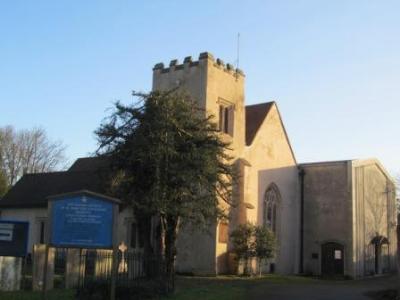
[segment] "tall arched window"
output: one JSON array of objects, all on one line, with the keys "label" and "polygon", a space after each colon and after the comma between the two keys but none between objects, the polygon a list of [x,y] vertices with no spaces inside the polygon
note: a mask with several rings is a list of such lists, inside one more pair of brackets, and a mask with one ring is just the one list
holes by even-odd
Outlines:
[{"label": "tall arched window", "polygon": [[270,229],[276,234],[277,232],[277,226],[279,219],[279,213],[278,215],[279,209],[280,199],[281,199],[278,187],[277,188],[276,184],[272,183],[272,185],[271,183],[266,191],[264,199],[264,211],[263,216],[264,222],[264,226]]}]

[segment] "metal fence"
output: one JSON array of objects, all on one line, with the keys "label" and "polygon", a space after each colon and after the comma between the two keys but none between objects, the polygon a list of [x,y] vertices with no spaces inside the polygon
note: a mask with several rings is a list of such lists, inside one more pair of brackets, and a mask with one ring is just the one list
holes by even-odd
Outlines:
[{"label": "metal fence", "polygon": [[[158,257],[150,255],[146,255],[141,252],[136,252],[132,251],[122,252],[118,251],[117,256],[117,286],[131,286],[136,284],[143,280],[156,278],[160,276],[163,269],[163,265]],[[92,282],[111,282],[113,256],[112,251],[106,250],[86,250],[81,253],[80,258],[80,262],[79,287],[83,287]]]},{"label": "metal fence", "polygon": [[[117,256],[117,286],[124,287],[133,287],[141,285],[143,283],[147,284],[150,282],[158,282],[164,270],[164,265],[159,256],[146,254],[138,251],[126,251],[124,252],[118,251]],[[79,256],[79,264],[74,270],[79,272],[78,281],[75,287],[81,289],[89,286],[94,283],[110,285],[111,281],[113,255],[111,250],[91,250],[81,249]],[[54,288],[64,289],[66,285],[67,258],[68,249],[60,248],[56,248],[54,255]],[[23,261],[21,287],[24,290],[31,290],[33,281],[33,255],[28,255]]]}]

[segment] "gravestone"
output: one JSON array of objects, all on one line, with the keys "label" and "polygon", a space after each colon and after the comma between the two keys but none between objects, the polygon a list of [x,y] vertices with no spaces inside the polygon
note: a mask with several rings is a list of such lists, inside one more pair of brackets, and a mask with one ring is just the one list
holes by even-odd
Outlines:
[{"label": "gravestone", "polygon": [[20,290],[21,282],[22,260],[22,258],[18,257],[10,257],[2,256],[0,259],[0,290],[5,291],[13,291]]},{"label": "gravestone", "polygon": [[65,280],[65,286],[67,289],[71,288],[75,288],[78,284],[79,278],[79,274],[83,272],[82,267],[84,267],[84,265],[82,261],[81,260],[81,256],[80,249],[67,249],[66,263]]},{"label": "gravestone", "polygon": [[52,289],[54,285],[54,267],[55,249],[51,247],[48,251],[48,256],[47,265],[45,262],[46,253],[46,249],[47,245],[41,244],[34,245],[33,258],[32,283],[33,290],[42,290],[44,282],[44,269],[45,265],[47,266],[46,285],[46,290]]},{"label": "gravestone", "polygon": [[96,278],[107,278],[107,276],[111,274],[112,264],[112,260],[113,250],[109,250],[99,249],[97,250],[96,251],[96,255],[95,268],[94,273]]}]

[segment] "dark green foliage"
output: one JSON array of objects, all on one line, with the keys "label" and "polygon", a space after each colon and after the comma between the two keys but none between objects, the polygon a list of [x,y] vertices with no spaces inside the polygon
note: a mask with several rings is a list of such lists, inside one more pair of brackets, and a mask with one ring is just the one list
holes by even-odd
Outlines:
[{"label": "dark green foliage", "polygon": [[191,99],[175,92],[153,92],[149,94],[134,94],[141,99],[138,105],[123,105],[117,102],[115,111],[111,116],[96,132],[100,144],[99,154],[111,157],[114,169],[119,171],[116,184],[121,197],[132,204],[142,213],[179,217],[181,222],[187,221],[204,223],[205,219],[216,218],[222,214],[217,205],[216,187],[219,186],[218,192],[222,199],[229,201],[231,166],[225,162],[230,158],[224,153],[228,145],[219,139],[216,125],[211,122],[211,117],[205,118],[205,112],[199,109]]},{"label": "dark green foliage", "polygon": [[254,232],[254,255],[258,260],[259,268],[259,272],[261,276],[261,268],[262,264],[267,262],[267,261],[275,256],[276,246],[276,240],[273,232],[269,229],[265,227],[261,226],[256,226]]},{"label": "dark green foliage", "polygon": [[234,230],[232,232],[230,236],[233,248],[233,251],[236,255],[239,261],[244,261],[245,265],[245,274],[249,274],[248,265],[248,260],[253,257],[257,258],[260,272],[262,263],[274,257],[276,248],[276,241],[273,232],[269,229],[262,226],[256,226],[250,223],[245,224],[241,224]]},{"label": "dark green foliage", "polygon": [[[115,110],[96,132],[100,146],[97,154],[109,157],[114,171],[111,186],[119,198],[132,205],[136,214],[143,219],[159,215],[162,235],[165,242],[164,256],[168,275],[173,276],[174,271],[173,266],[176,253],[175,243],[180,225],[187,223],[195,224],[196,227],[203,226],[210,222],[214,222],[225,214],[218,204],[220,200],[230,203],[233,172],[227,154],[228,145],[220,140],[216,125],[212,121],[212,116],[206,117],[206,112],[198,108],[195,102],[187,96],[174,91],[167,92],[152,92],[148,94],[133,94],[139,98],[137,105],[124,105],[116,102]],[[166,279],[173,285],[173,278]]]},{"label": "dark green foliage", "polygon": [[233,252],[235,253],[238,260],[245,259],[254,256],[254,234],[255,226],[250,223],[245,223],[247,224],[242,224],[238,225],[236,229],[231,232],[230,237],[233,248]]}]

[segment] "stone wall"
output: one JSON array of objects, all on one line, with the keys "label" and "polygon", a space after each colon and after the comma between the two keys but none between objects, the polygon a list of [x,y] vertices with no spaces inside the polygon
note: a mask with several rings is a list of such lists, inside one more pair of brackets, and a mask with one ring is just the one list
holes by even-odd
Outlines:
[{"label": "stone wall", "polygon": [[261,225],[264,221],[263,210],[265,193],[270,185],[274,184],[278,187],[281,197],[277,212],[278,218],[277,235],[278,247],[277,256],[275,260],[275,271],[279,273],[289,274],[296,273],[298,269],[299,223],[298,171],[296,161],[287,138],[277,106],[274,104],[271,108],[264,122],[259,129],[252,144],[246,148],[245,157],[251,166],[247,168],[245,180],[245,201],[251,203],[255,208],[247,211],[247,216],[249,221]]},{"label": "stone wall", "polygon": [[318,163],[300,165],[305,171],[304,186],[304,272],[316,275],[321,275],[321,245],[327,242],[335,242],[344,246],[344,275],[353,276],[352,269],[352,253],[353,249],[352,242],[352,211],[351,188],[351,176],[349,176],[349,161],[342,161],[340,162]]},{"label": "stone wall", "polygon": [[354,186],[353,188],[354,210],[353,214],[354,218],[353,228],[354,234],[354,273],[356,277],[375,274],[375,251],[374,246],[371,242],[376,236],[387,238],[389,244],[384,246],[385,250],[380,256],[379,268],[378,273],[391,271],[396,269],[396,246],[397,242],[396,233],[396,214],[395,189],[393,181],[377,160],[353,161],[353,174]]}]

